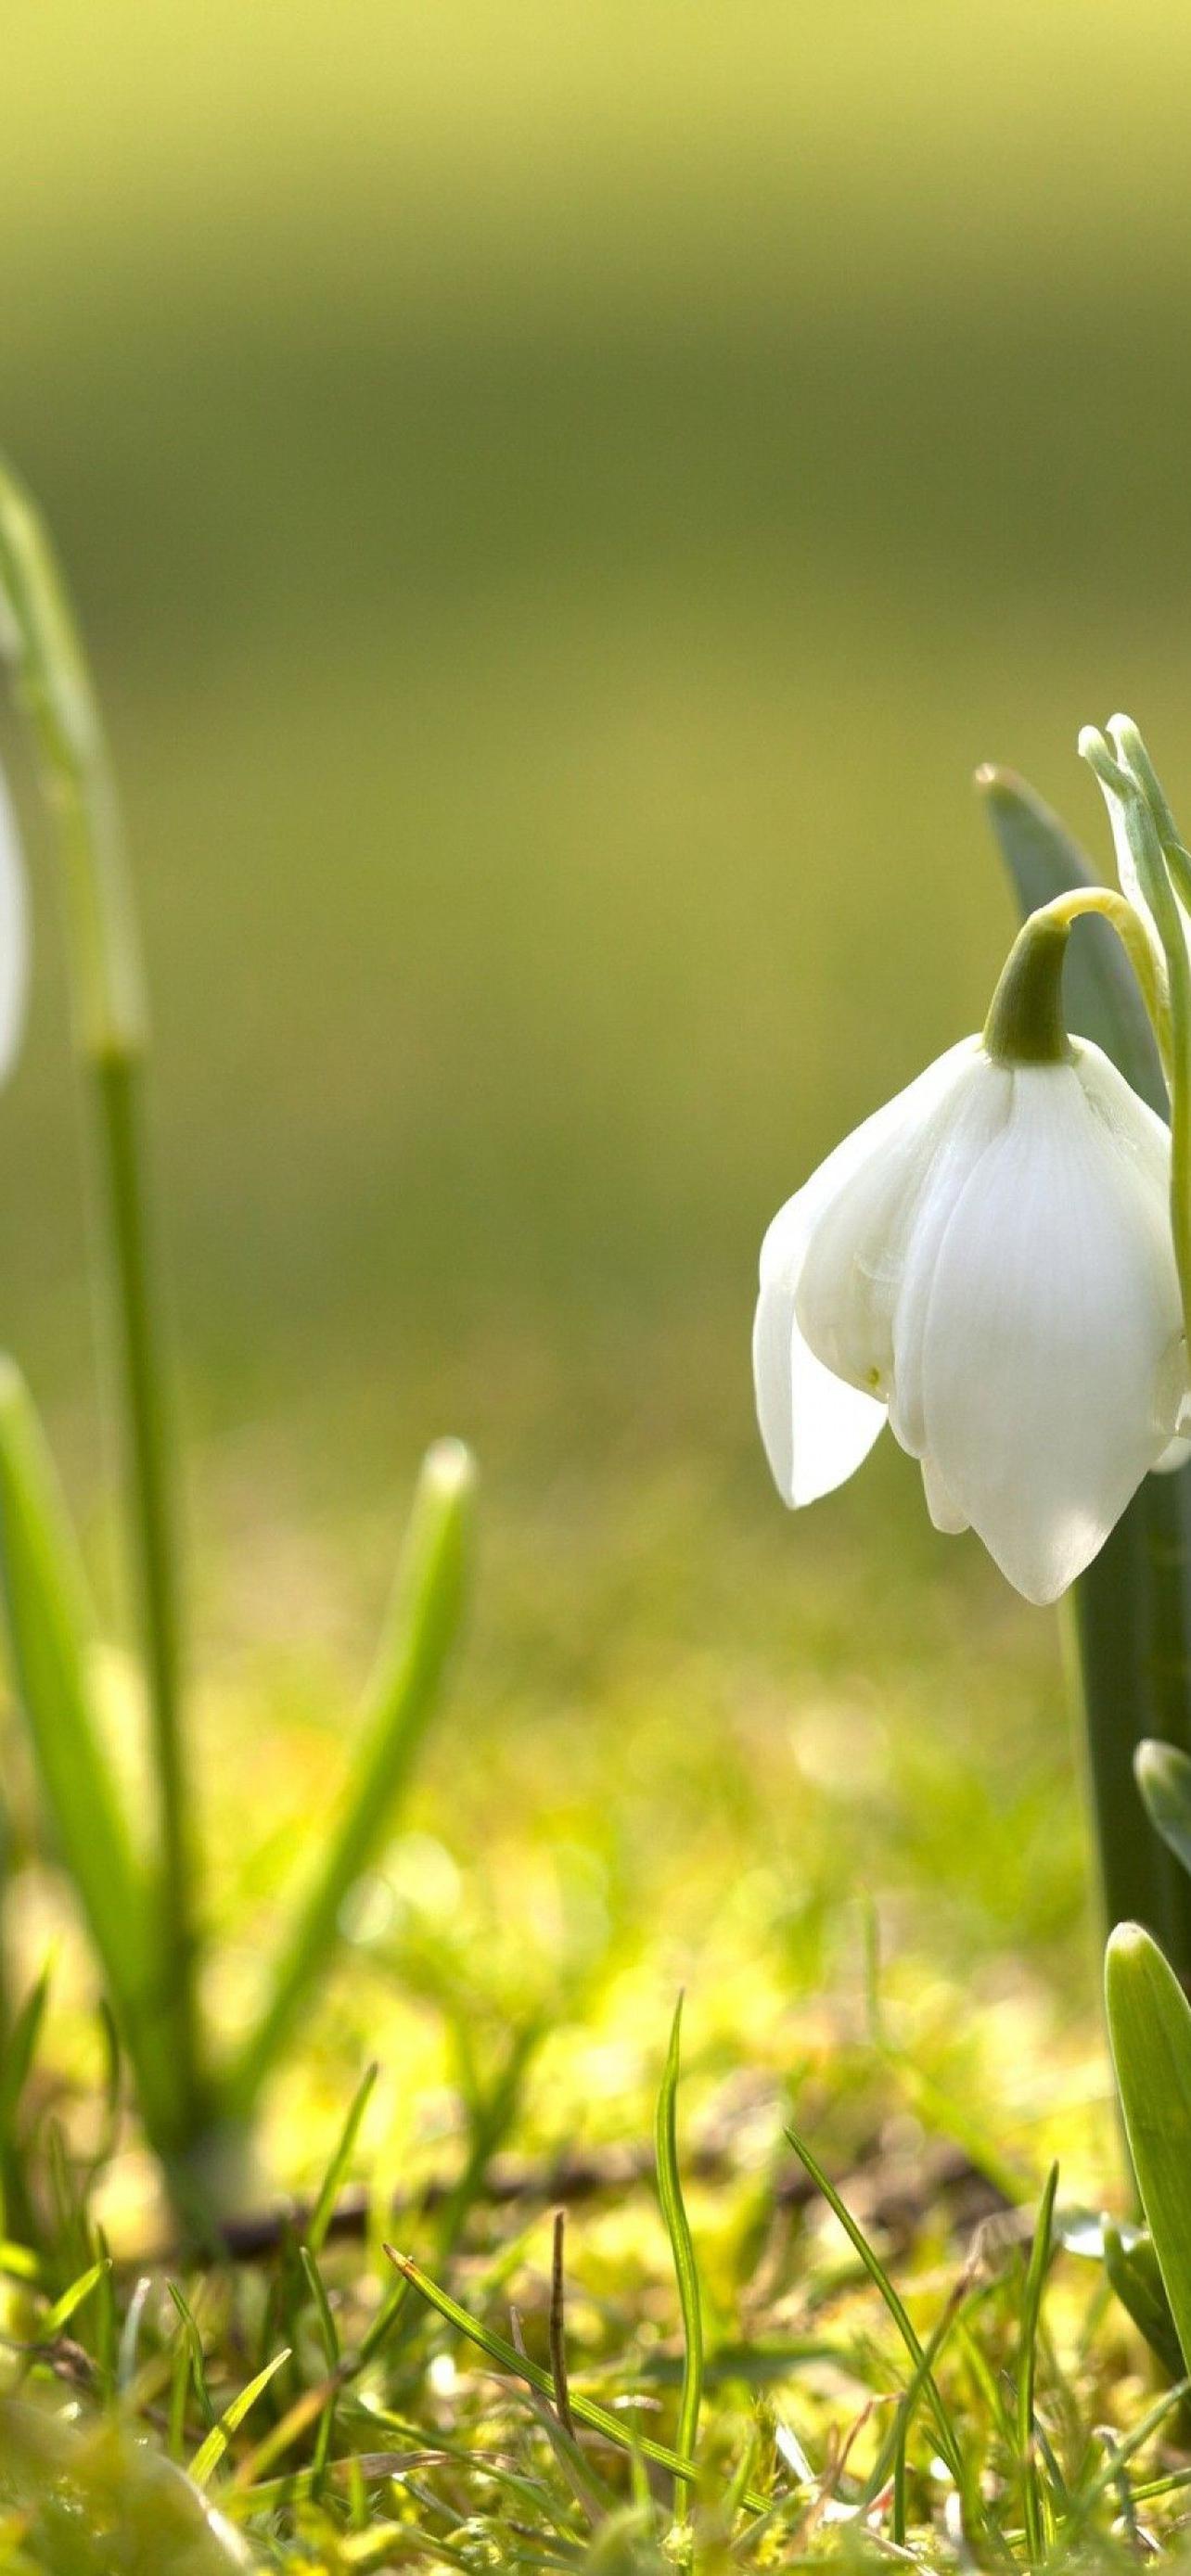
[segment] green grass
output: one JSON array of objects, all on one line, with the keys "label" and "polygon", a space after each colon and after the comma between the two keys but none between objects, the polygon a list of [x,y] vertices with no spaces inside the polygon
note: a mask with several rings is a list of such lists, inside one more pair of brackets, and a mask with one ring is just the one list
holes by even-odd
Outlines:
[{"label": "green grass", "polygon": [[[905,1461],[876,1459],[853,1492],[792,1525],[767,1491],[751,1428],[746,1346],[756,1243],[772,1209],[840,1132],[985,1011],[1011,917],[967,784],[981,758],[1012,760],[1104,847],[1074,731],[1124,701],[1143,721],[1178,808],[1188,782],[1186,37],[1158,5],[786,8],[289,6],[174,0],[167,19],[70,0],[6,28],[0,246],[6,353],[0,438],[42,493],[81,599],[128,799],[155,993],[159,1128],[190,1444],[190,1703],[209,1897],[208,2005],[229,2046],[251,2026],[301,1827],[335,1796],[416,1456],[435,1434],[465,1435],[483,1466],[481,1556],[471,1633],[407,1815],[351,1916],[341,1967],[270,2090],[255,2194],[318,2193],[367,2067],[380,2068],[343,2180],[370,2194],[367,2237],[179,2280],[136,2128],[109,2108],[107,2044],[14,1742],[4,1746],[16,1841],[6,1907],[18,1998],[55,1961],[22,2120],[35,2133],[37,2276],[4,2283],[3,2374],[60,2419],[8,2420],[0,2447],[0,2561],[71,2571],[143,2566],[220,2564],[185,2491],[151,2463],[207,2453],[209,2494],[269,2566],[653,2569],[673,2562],[631,2457],[543,2419],[440,2314],[395,2296],[386,2233],[483,2327],[550,2370],[551,2182],[608,2157],[608,2188],[570,2196],[565,2339],[573,2395],[672,2445],[683,2370],[673,2260],[645,2166],[676,1996],[686,1990],[678,2137],[705,2323],[703,2576],[745,2535],[745,2492],[781,2495],[750,2563],[788,2565],[856,2542],[826,2507],[862,2497],[894,2433],[882,2530],[949,2563],[929,2384],[831,2216],[790,2196],[792,2124],[851,2208],[905,2309],[958,2447],[975,2563],[1067,2528],[1107,2556],[1178,2520],[1182,2490],[1128,2500],[1103,2426],[1132,2439],[1151,2397],[1142,2347],[1086,2257],[1057,2251],[1043,2285],[1014,2241],[965,2269],[988,2179],[1035,2209],[1056,2155],[1062,2211],[1123,2202],[1085,1916],[1083,1840],[1054,1629],[1006,1597],[972,1543],[935,1541]],[[122,1633],[90,1357],[75,1126],[49,854],[8,732],[30,836],[39,942],[31,1043],[0,1115],[5,1335],[48,1411],[109,1630]],[[119,1646],[98,1674],[120,1776],[139,1784],[136,1700]],[[1128,2470],[1141,2487],[1181,2459],[1166,2420]],[[51,2319],[95,2261],[99,2225],[114,2255],[45,2349]],[[501,2199],[483,2181],[499,2154],[543,2193]],[[93,2428],[123,2366],[128,2420]],[[288,2349],[239,2424],[227,2410]]]},{"label": "green grass", "polygon": [[[330,2237],[317,2261],[340,2354],[358,2354],[390,2294],[385,2235],[506,2346],[516,2308],[531,2357],[549,2371],[550,2206],[567,2196],[567,2354],[576,2405],[649,2400],[638,2428],[666,2446],[676,2438],[681,2350],[678,2291],[649,2176],[649,2139],[675,1991],[686,1986],[679,2147],[706,2323],[706,2389],[698,2450],[712,2500],[732,2483],[784,2499],[765,2548],[790,2565],[803,2511],[774,2423],[825,2473],[836,2437],[876,2398],[840,2490],[857,2500],[913,2377],[876,2293],[813,2195],[791,2202],[791,2121],[848,2198],[924,2340],[951,2317],[934,2369],[975,2489],[986,2460],[1005,2482],[993,2519],[1020,2528],[1012,2395],[1005,2426],[987,2389],[1016,2368],[1022,2288],[1014,2239],[965,2277],[973,2226],[1001,2187],[1034,2200],[1052,2153],[1062,2156],[1062,2208],[1122,2201],[1084,1930],[1078,1811],[1049,1622],[1022,1625],[983,1566],[956,1583],[942,1542],[890,1536],[911,1487],[893,1458],[875,1468],[862,1559],[828,1518],[809,1522],[801,1546],[732,1480],[716,1495],[698,1470],[653,1484],[624,1475],[607,1521],[585,1485],[505,1498],[483,1565],[474,1628],[405,1828],[369,1885],[342,1965],[272,2092],[262,2150],[265,2167],[314,2201],[365,2065],[381,2068],[342,2180],[371,2196],[366,2238]],[[455,2546],[512,2567],[573,2562],[591,2518],[571,2454],[451,2327],[409,2298],[327,2415],[328,2317],[295,2252],[178,2282],[197,2320],[205,2377],[178,2382],[167,2221],[123,2125],[94,2200],[117,2261],[114,2325],[94,2289],[68,2328],[89,2361],[36,2359],[29,2393],[73,2392],[92,2421],[102,2363],[153,2248],[141,2318],[142,2418],[188,2459],[258,2368],[291,2349],[213,2470],[209,2492],[265,2552],[318,2547],[335,2567],[400,2524],[379,2564],[452,2565]],[[384,1562],[378,1525],[302,1506],[288,1530],[257,1462],[250,1512],[270,1543],[256,1567],[234,1543],[209,1568],[203,1619],[215,1643],[197,1740],[220,1967],[211,2005],[228,2034],[249,2021],[267,1932],[287,1885],[291,1826],[328,1799],[343,1766],[339,1730]],[[1057,2256],[1035,2352],[1039,2411],[1069,2486],[1092,2480],[1105,2456],[1094,2425],[1133,2426],[1145,2401],[1142,2350],[1085,2258]],[[68,2174],[95,2148],[100,2050],[47,1882],[24,1876],[20,1920],[30,1961],[59,1923],[58,1968],[25,2116],[63,2126]],[[922,2386],[909,2410],[899,2509],[913,2535],[942,2509]],[[47,2300],[85,2270],[86,2236],[51,2217],[43,2241]],[[632,2502],[632,2462],[583,2435],[593,2493]],[[37,2304],[20,2288],[8,2330],[43,2343]],[[714,2511],[699,2545],[717,2565]]]}]

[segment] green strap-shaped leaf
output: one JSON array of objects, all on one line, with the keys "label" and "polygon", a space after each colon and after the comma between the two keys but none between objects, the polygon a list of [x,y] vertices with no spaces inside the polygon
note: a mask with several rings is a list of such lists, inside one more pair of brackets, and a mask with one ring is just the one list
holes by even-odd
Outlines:
[{"label": "green strap-shaped leaf", "polygon": [[[1091,917],[1079,921],[1073,930],[1064,971],[1064,1002],[1069,1028],[1100,1045],[1144,1099],[1165,1118],[1169,1109],[1156,1044],[1133,973],[1116,935],[1105,920]],[[1024,916],[1074,888],[1098,883],[1086,856],[1056,814],[1012,771],[988,766],[978,771],[976,782]]]},{"label": "green strap-shaped leaf", "polygon": [[134,2068],[145,2121],[157,2143],[169,2133],[174,2116],[169,2051],[154,2033],[154,1963],[148,1908],[93,1706],[85,1658],[91,1623],[77,1548],[51,1457],[25,1383],[12,1361],[0,1360],[0,1577],[17,1695],[28,1727],[42,1793],[62,1860],[79,1898]]},{"label": "green strap-shaped leaf", "polygon": [[1182,2353],[1191,2354],[1191,2006],[1155,1941],[1137,1924],[1123,1924],[1113,1932],[1106,1957],[1106,2001],[1110,2037],[1123,2116],[1142,2203]]},{"label": "green strap-shaped leaf", "polygon": [[463,1444],[446,1439],[429,1450],[423,1465],[388,1619],[366,1698],[359,1740],[342,1804],[329,1826],[319,1865],[276,1965],[264,2010],[222,2088],[225,2110],[245,2115],[292,2028],[298,2012],[336,1945],[345,1900],[386,1836],[392,1832],[395,1810],[425,1736],[463,1607],[474,1490],[474,1465]]}]

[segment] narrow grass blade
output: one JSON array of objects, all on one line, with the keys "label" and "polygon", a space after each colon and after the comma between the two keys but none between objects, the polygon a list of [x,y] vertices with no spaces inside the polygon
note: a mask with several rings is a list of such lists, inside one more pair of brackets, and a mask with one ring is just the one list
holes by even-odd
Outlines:
[{"label": "narrow grass blade", "polygon": [[[656,2172],[658,2195],[670,2245],[678,2291],[684,2342],[683,2373],[677,2425],[677,2450],[685,2457],[695,2458],[703,2379],[704,2345],[700,2289],[692,2239],[683,2197],[677,2152],[676,2103],[679,2077],[682,2003],[680,1995],[675,2011],[655,2119]],[[677,2524],[685,2520],[690,2499],[686,2483],[680,2478],[675,2483],[674,2511]]]},{"label": "narrow grass blade", "polygon": [[393,1824],[394,1809],[422,1742],[463,1604],[474,1479],[471,1457],[461,1443],[445,1440],[430,1450],[424,1463],[387,1626],[366,1698],[361,1737],[341,1809],[328,1834],[323,1860],[276,1967],[266,2008],[227,2081],[227,2095],[233,2111],[245,2112],[290,2033],[302,2003],[336,1944],[343,1902]]},{"label": "narrow grass blade", "polygon": [[786,2136],[813,2183],[823,2195],[880,2294],[909,2355],[934,2416],[941,2453],[960,2491],[964,2489],[964,2465],[956,2437],[923,2348],[906,2310],[883,2265],[806,2142],[791,2128],[787,2128]]},{"label": "narrow grass blade", "polygon": [[229,2501],[232,2494],[241,2494],[255,2487],[264,2471],[280,2458],[319,2420],[326,2409],[334,2406],[342,2386],[342,2374],[336,2373],[317,2384],[306,2388],[234,2472],[229,2489],[224,2491],[223,2501]]},{"label": "narrow grass blade", "polygon": [[200,2491],[204,2489],[226,2451],[231,2437],[269,2383],[291,2357],[290,2348],[283,2348],[250,2382],[231,2403],[205,2438],[190,2464],[189,2473],[192,2482]]},{"label": "narrow grass blade", "polygon": [[1042,2295],[1052,2248],[1053,2213],[1058,2180],[1058,2164],[1051,2167],[1043,2193],[1024,2283],[1018,2354],[1016,2428],[1024,2516],[1030,2565],[1040,2565],[1045,2551],[1045,2509],[1038,2471],[1035,2419],[1035,2391],[1037,2344]]},{"label": "narrow grass blade", "polygon": [[68,2288],[49,2311],[42,2330],[43,2340],[51,2342],[60,2335],[85,2300],[90,2297],[110,2269],[110,2260],[99,2260],[90,2265]]},{"label": "narrow grass blade", "polygon": [[[307,2244],[300,2248],[300,2262],[319,2321],[319,2329],[329,2381],[335,2382],[340,2376],[341,2352],[339,2336],[327,2291],[315,2256]],[[327,2467],[335,2419],[335,2401],[333,2396],[326,2406],[319,2420],[312,2460],[312,2465],[316,2473],[316,2492]]]},{"label": "narrow grass blade", "polygon": [[368,2067],[349,2108],[337,2147],[325,2174],[305,2236],[305,2245],[315,2257],[321,2252],[347,2166],[369,2101],[379,2075],[379,2066],[374,2063]]},{"label": "narrow grass blade", "polygon": [[319,2320],[320,2337],[329,2372],[334,2372],[339,2366],[341,2356],[339,2338],[328,2296],[316,2259],[308,2246],[304,2245],[300,2249],[300,2261],[307,2286]]},{"label": "narrow grass blade", "polygon": [[[865,2490],[866,2501],[871,2504],[880,2494],[899,2459],[904,2460],[907,2442],[928,2378],[932,2378],[939,2357],[952,2335],[965,2327],[967,2318],[989,2294],[988,2285],[973,2282],[974,2265],[971,2260],[957,2281],[922,2350],[922,2360],[917,2366],[898,2405],[896,2418],[876,2456]],[[981,2519],[974,2481],[969,2479],[968,2490],[961,2495],[968,2528]],[[964,2334],[965,2347],[970,2348],[970,2339]]]},{"label": "narrow grass blade", "polygon": [[[473,2318],[409,2258],[388,2245],[385,2253],[412,2288],[463,2336],[477,2346],[500,2369],[523,2381],[549,2401],[553,2396],[552,2373],[516,2351],[515,2346]],[[611,2411],[576,2393],[572,2386],[568,2395],[574,2421],[596,2431],[629,2454],[636,2452],[650,2462],[693,2484],[700,2475],[694,2461],[651,2439]],[[765,2511],[770,2500],[748,2491],[742,2500],[752,2511]]]},{"label": "narrow grass blade", "polygon": [[1191,2354],[1191,2008],[1174,1974],[1154,1942],[1138,1925],[1123,1925],[1112,1934],[1106,1958],[1106,1996],[1109,2030],[1123,2116],[1141,2199],[1184,2360]]},{"label": "narrow grass blade", "polygon": [[[204,2420],[209,2430],[215,2425],[216,2418],[207,2380],[206,2363],[201,2333],[192,2309],[178,2285],[171,2280],[166,2286],[181,2325],[180,2348],[186,2359]],[[183,2378],[183,2392],[185,2387],[185,2372]]]},{"label": "narrow grass blade", "polygon": [[11,1361],[0,1363],[0,1575],[16,1684],[57,1849],[80,1902],[137,2079],[141,2110],[155,2145],[169,2143],[179,2112],[170,2051],[153,2011],[155,1969],[148,1907],[93,1707],[86,1670],[85,1643],[91,1624],[76,1545],[44,1435],[23,1380]]},{"label": "narrow grass blade", "polygon": [[[547,2402],[528,2381],[515,2392],[542,2430],[571,2493],[593,2531],[616,2501],[594,2474],[582,2451],[568,2403],[565,2414],[560,2404],[558,2376],[554,2370],[555,2390],[553,2405]],[[523,2365],[526,2355],[518,2313],[514,2307],[509,2314],[515,2348]]]},{"label": "narrow grass blade", "polygon": [[561,2208],[554,2213],[552,2233],[551,2289],[549,2319],[549,2340],[555,2414],[565,2433],[574,2440],[575,2429],[569,2401],[569,2378],[566,2344],[566,2289],[565,2268],[566,2212]]},{"label": "narrow grass blade", "polygon": [[1175,1745],[1147,1738],[1138,1746],[1135,1758],[1135,1776],[1150,1822],[1185,1870],[1191,1874],[1191,1757]]},{"label": "narrow grass blade", "polygon": [[1159,2398],[1116,2444],[1109,2460],[1072,2496],[1069,2511],[1048,2563],[1052,2569],[1066,2563],[1097,2506],[1110,2491],[1119,2487],[1121,2472],[1129,2460],[1149,2442],[1191,2393],[1191,2380],[1183,2379]]}]

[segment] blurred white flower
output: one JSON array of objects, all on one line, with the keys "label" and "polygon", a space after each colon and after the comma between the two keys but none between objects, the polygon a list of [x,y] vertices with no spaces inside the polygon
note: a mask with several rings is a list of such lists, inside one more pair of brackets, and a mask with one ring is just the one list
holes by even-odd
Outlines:
[{"label": "blurred white flower", "polygon": [[921,1461],[927,1504],[938,1528],[975,1529],[1010,1582],[1031,1602],[1054,1601],[1096,1554],[1143,1477],[1167,1453],[1186,1402],[1186,1355],[1169,1213],[1169,1132],[1094,1044],[1074,1039],[1063,1062],[1004,1063],[973,1037],[953,1048],[843,1143],[775,1217],[763,1243],[753,1360],[760,1427],[776,1483],[792,1507],[828,1492],[854,1472],[888,1417],[900,1444]]},{"label": "blurred white flower", "polygon": [[15,816],[3,776],[0,772],[0,1081],[4,1080],[12,1069],[23,1034],[29,963],[27,908],[23,859]]}]

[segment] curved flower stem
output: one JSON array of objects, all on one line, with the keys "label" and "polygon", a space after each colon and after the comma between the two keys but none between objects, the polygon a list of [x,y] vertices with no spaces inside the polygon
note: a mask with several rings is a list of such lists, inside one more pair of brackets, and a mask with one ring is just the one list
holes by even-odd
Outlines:
[{"label": "curved flower stem", "polygon": [[1068,935],[1078,917],[1092,915],[1102,917],[1118,935],[1133,967],[1169,1085],[1173,1068],[1173,1041],[1170,1005],[1150,939],[1134,907],[1118,891],[1101,888],[1078,888],[1031,912],[1017,935],[994,994],[985,1029],[985,1044],[992,1055],[1018,1061],[1055,1061],[1069,1051],[1058,1007],[1058,981]]},{"label": "curved flower stem", "polygon": [[55,559],[37,510],[16,480],[0,466],[0,603],[10,629],[0,640],[11,650],[34,737],[46,797],[55,816],[65,874],[76,1043],[93,1091],[106,1223],[108,1286],[117,1351],[119,1400],[160,1812],[159,1893],[163,1998],[170,2016],[179,2092],[196,2119],[199,2085],[195,1998],[191,1852],[181,1724],[173,1461],[144,1111],[148,1034],[140,951],[116,794],[90,674]]}]

